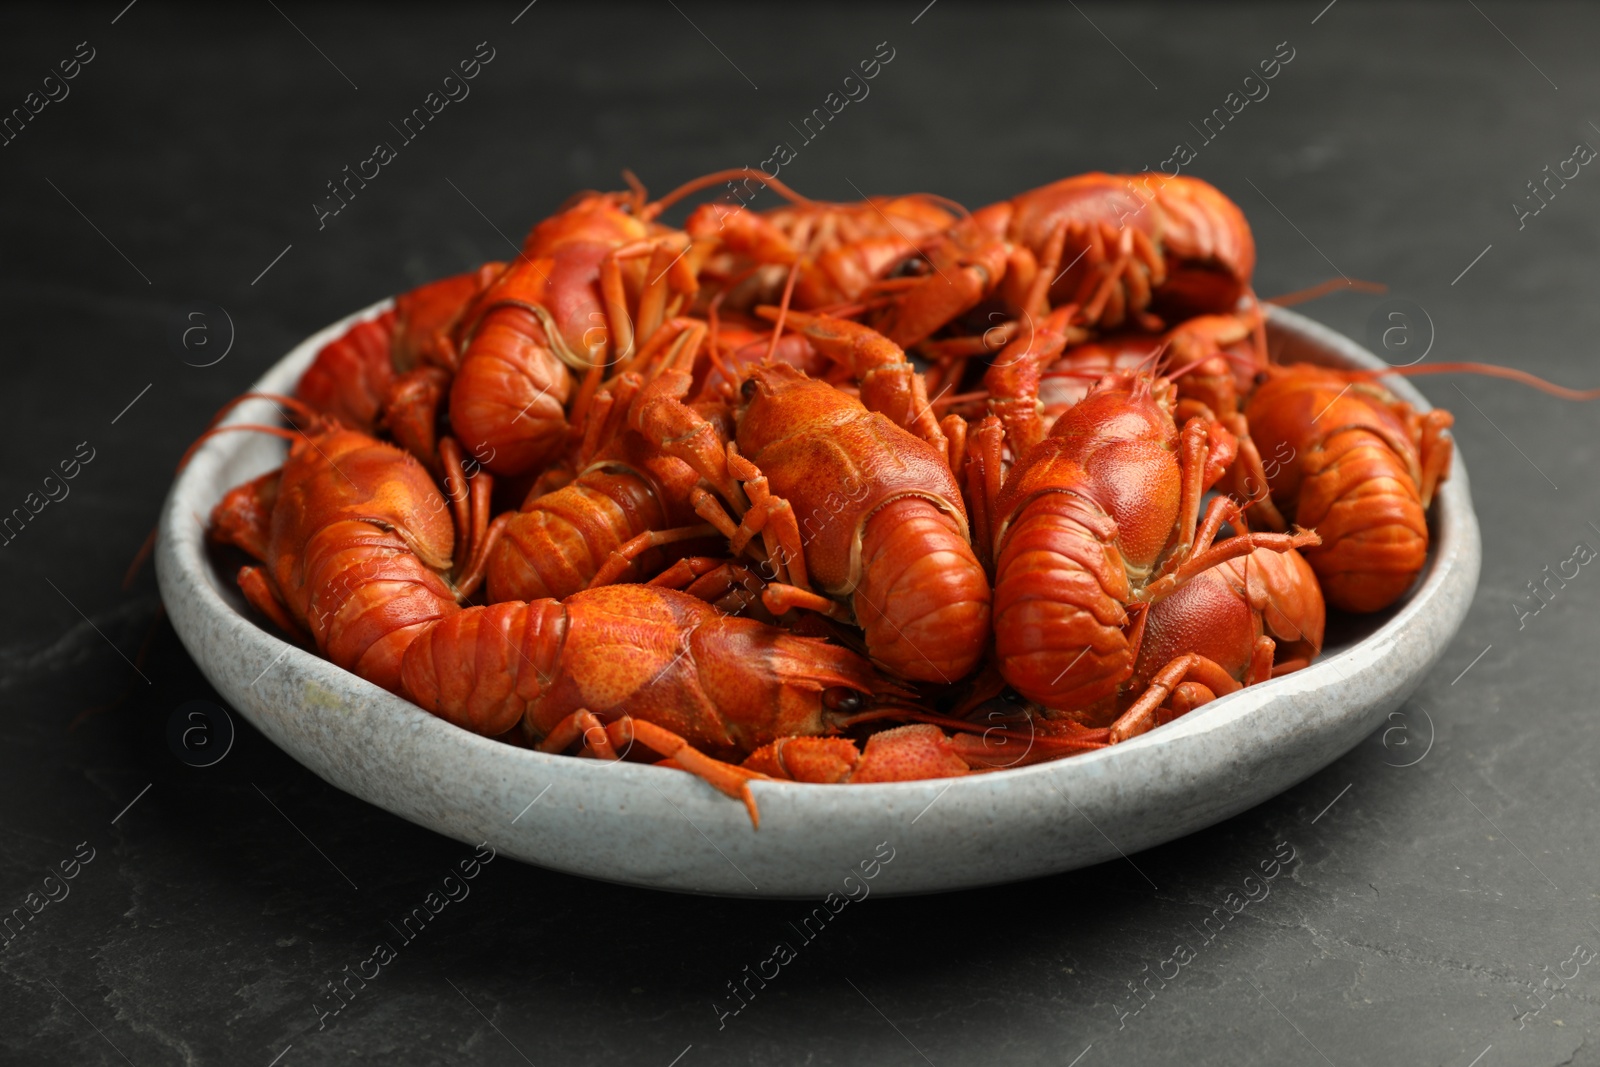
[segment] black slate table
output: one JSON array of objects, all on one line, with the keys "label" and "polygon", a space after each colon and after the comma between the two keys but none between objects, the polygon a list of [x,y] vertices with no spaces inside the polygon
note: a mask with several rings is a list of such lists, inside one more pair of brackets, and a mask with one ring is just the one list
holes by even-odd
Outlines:
[{"label": "black slate table", "polygon": [[[4,377],[0,510],[41,509],[0,547],[0,911],[39,906],[0,951],[0,1044],[7,1062],[38,1064],[578,1063],[699,1064],[1511,1064],[1600,1063],[1596,671],[1600,574],[1587,567],[1534,600],[1529,588],[1600,539],[1597,412],[1494,380],[1430,377],[1421,388],[1452,410],[1483,526],[1485,558],[1479,597],[1455,644],[1393,724],[1285,795],[1210,830],[1116,863],[1026,884],[850,908],[734,1016],[728,991],[806,909],[797,903],[725,901],[629,890],[499,861],[335,1016],[313,1007],[468,850],[326,786],[242,722],[226,758],[205,768],[180,761],[168,735],[188,701],[216,699],[165,622],[149,569],[120,586],[185,448],[215,409],[310,331],[374,299],[495,256],[576,188],[615,187],[625,166],[659,190],[711,168],[776,160],[782,178],[821,198],[928,188],[977,205],[1073,172],[1181,165],[1237,198],[1255,225],[1263,295],[1342,278],[1386,283],[1388,298],[1341,289],[1305,310],[1361,340],[1397,324],[1390,353],[1501,362],[1572,384],[1599,383],[1600,176],[1575,159],[1600,142],[1599,13],[1574,6],[1331,4],[995,7],[952,0],[775,11],[694,1],[605,9],[560,3],[326,8],[300,3],[188,7],[118,0],[77,10],[10,10],[1,44]],[[493,58],[409,141],[396,126],[474,55]],[[335,215],[327,189],[383,140],[397,152]],[[1292,855],[1264,898],[1207,925],[1263,860]],[[877,57],[875,79],[844,80]]]}]

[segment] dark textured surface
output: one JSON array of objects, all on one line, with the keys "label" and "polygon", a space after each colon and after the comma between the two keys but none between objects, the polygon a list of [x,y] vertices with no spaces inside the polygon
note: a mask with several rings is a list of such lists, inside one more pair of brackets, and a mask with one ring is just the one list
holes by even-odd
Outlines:
[{"label": "dark textured surface", "polygon": [[[1584,170],[1520,231],[1511,203],[1581,140],[1600,146],[1595,13],[1570,6],[1433,6],[1293,5],[1026,9],[910,4],[773,13],[697,2],[604,11],[555,4],[445,5],[442,13],[281,5],[182,9],[146,0],[116,18],[121,1],[73,14],[9,11],[0,43],[0,107],[13,108],[86,38],[96,57],[0,156],[6,404],[0,507],[9,511],[86,440],[95,459],[0,555],[7,609],[0,619],[0,909],[17,907],[84,841],[95,858],[0,954],[0,1048],[7,1063],[539,1063],[917,1063],[1600,1064],[1600,958],[1577,971],[1574,944],[1598,948],[1594,668],[1600,578],[1587,566],[1534,617],[1511,607],[1580,540],[1600,548],[1596,412],[1485,379],[1423,379],[1424,391],[1455,411],[1485,533],[1482,590],[1456,645],[1389,731],[1279,798],[1211,830],[1115,864],[1008,888],[849,907],[736,1016],[725,984],[768,957],[802,906],[695,899],[619,889],[498,861],[320,1031],[313,1003],[469,852],[327,787],[243,725],[228,757],[204,770],[176,760],[165,737],[172,713],[210,690],[164,623],[148,571],[125,593],[118,578],[152,522],[177,457],[216,407],[311,330],[380,296],[504,253],[530,222],[579,187],[613,187],[626,166],[659,190],[712,167],[761,162],[780,139],[800,149],[780,176],[825,198],[927,187],[977,205],[1076,170],[1156,167],[1182,139],[1200,148],[1192,169],[1238,199],[1254,222],[1266,295],[1345,275],[1382,282],[1425,307],[1437,334],[1429,360],[1492,359],[1571,383],[1600,382],[1594,293],[1600,177]],[[484,39],[495,61],[321,233],[312,201]],[[895,59],[810,145],[791,129],[885,39]],[[1285,39],[1295,58],[1211,145],[1191,129]],[[1282,841],[1297,859],[1208,943],[1200,927]],[[237,331],[230,353],[210,368],[228,329],[212,314],[213,348],[184,352],[169,334],[200,301],[225,307]],[[1313,316],[1361,339],[1380,299],[1345,292],[1309,306]],[[1193,954],[1175,978],[1132,991],[1182,944]],[[149,640],[140,678],[127,662]]]}]

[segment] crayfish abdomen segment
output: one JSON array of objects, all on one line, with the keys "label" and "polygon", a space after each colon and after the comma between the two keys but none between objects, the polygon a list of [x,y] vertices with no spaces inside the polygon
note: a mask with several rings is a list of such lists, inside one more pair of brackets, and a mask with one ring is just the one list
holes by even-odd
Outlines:
[{"label": "crayfish abdomen segment", "polygon": [[564,598],[587,587],[611,552],[639,533],[665,527],[667,516],[648,483],[634,474],[591,469],[569,485],[538,498],[522,512],[510,518],[490,558],[487,582],[490,601]]},{"label": "crayfish abdomen segment", "polygon": [[1306,464],[1307,473],[1301,484],[1294,518],[1300,525],[1316,529],[1323,539],[1321,546],[1305,550],[1305,557],[1320,579],[1327,602],[1346,611],[1371,612],[1387,606],[1406,592],[1427,560],[1428,532],[1419,492],[1404,459],[1381,437],[1363,428],[1332,434],[1315,462]]},{"label": "crayfish abdomen segment", "polygon": [[956,520],[922,497],[902,497],[877,510],[868,520],[862,534],[861,575],[851,602],[858,623],[863,627],[870,657],[902,677],[916,680],[952,683],[973,671],[984,653],[989,634],[991,593],[986,575]]},{"label": "crayfish abdomen segment", "polygon": [[1094,536],[1094,524],[1082,522],[1082,499],[1066,493],[1049,493],[1031,500],[1005,534],[997,565],[994,595],[994,628],[996,652],[1002,675],[1022,696],[1051,710],[1068,711],[1088,725],[1103,725],[1116,715],[1114,699],[1133,671],[1133,655],[1125,630],[1129,619],[1124,607],[1132,595],[1126,569],[1116,548]]},{"label": "crayfish abdomen segment", "polygon": [[390,344],[396,329],[396,313],[391,309],[370,320],[356,323],[345,333],[323,347],[296,386],[295,395],[318,411],[330,416],[349,428],[372,434],[382,411],[384,400],[394,380]]},{"label": "crayfish abdomen segment", "polygon": [[569,624],[563,605],[550,599],[528,603],[513,602],[470,608],[445,618],[419,634],[406,651],[400,670],[401,694],[448,722],[486,736],[499,736],[518,726],[530,704],[539,699],[557,673]]},{"label": "crayfish abdomen segment", "polygon": [[564,408],[571,386],[571,375],[549,345],[544,325],[526,308],[505,305],[486,315],[462,360],[451,391],[450,414],[452,426],[467,450],[493,473],[512,475],[534,470],[553,460],[566,442],[568,431]]}]

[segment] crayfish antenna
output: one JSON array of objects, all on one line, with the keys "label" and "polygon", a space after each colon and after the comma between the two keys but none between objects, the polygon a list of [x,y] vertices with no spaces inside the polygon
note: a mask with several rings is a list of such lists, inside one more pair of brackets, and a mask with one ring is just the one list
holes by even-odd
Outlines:
[{"label": "crayfish antenna", "polygon": [[699,191],[724,182],[741,179],[757,181],[798,206],[814,203],[774,177],[770,177],[755,168],[739,167],[710,173],[684,183],[652,203],[645,205],[640,216],[646,219],[654,219],[678,201]]},{"label": "crayfish antenna", "polygon": [[[310,424],[326,421],[325,417],[297,398],[284,395],[260,392],[246,392],[229,400],[213,415],[200,435],[193,441],[180,458],[176,470],[180,472],[185,469],[199,448],[211,438],[223,432],[242,431],[260,432],[292,441],[303,435],[303,431],[255,424],[217,425],[241,404],[251,399],[265,399],[293,411]],[[128,590],[152,554],[159,527],[152,527],[126,570],[122,580],[122,589]]]},{"label": "crayfish antenna", "polygon": [[1340,278],[1342,279],[1328,279],[1315,285],[1270,298],[1259,299],[1260,303],[1281,307],[1289,307],[1318,299],[1328,294],[1348,289],[1353,291],[1374,294],[1382,294],[1388,292],[1388,286],[1382,283]]},{"label": "crayfish antenna", "polygon": [[278,437],[291,442],[298,440],[303,436],[302,431],[260,424],[233,424],[207,430],[191,444],[180,459],[176,469],[180,471],[184,469],[201,446],[212,437],[228,432],[240,432],[244,431],[257,432]]},{"label": "crayfish antenna", "polygon": [[785,323],[798,274],[799,262],[797,259],[790,269],[777,313],[773,318],[774,327],[765,360],[768,364],[773,360]]},{"label": "crayfish antenna", "polygon": [[1225,354],[1219,351],[1209,354],[1186,365],[1174,371],[1168,371],[1164,376],[1174,381],[1180,378],[1206,363],[1216,356]]},{"label": "crayfish antenna", "polygon": [[240,394],[227,402],[218,410],[207,424],[207,430],[214,428],[229,414],[244,402],[259,399],[266,400],[290,412],[309,423],[327,422],[327,417],[301,399],[289,395],[266,392],[251,391]]},{"label": "crayfish antenna", "polygon": [[1458,361],[1424,365],[1416,365],[1378,370],[1356,372],[1359,380],[1372,380],[1391,375],[1409,377],[1433,374],[1462,373],[1493,377],[1517,382],[1559,398],[1581,402],[1600,399],[1600,388],[1578,390],[1558,385],[1536,375],[1515,368],[1469,361]]},{"label": "crayfish antenna", "polygon": [[636,214],[642,215],[648,202],[648,193],[645,185],[630,168],[623,168],[622,176],[635,198],[634,209]]},{"label": "crayfish antenna", "polygon": [[971,218],[971,211],[963,204],[955,199],[932,193],[919,193],[907,194],[908,197],[917,197],[939,206],[948,208],[956,213],[964,220]]},{"label": "crayfish antenna", "polygon": [[228,401],[209,421],[206,428],[185,451],[177,466],[177,470],[182,471],[192,459],[196,451],[209,439],[223,432],[252,431],[280,437],[292,442],[305,436],[305,430],[246,423],[218,426],[219,422],[244,402],[255,399],[267,400],[286,410],[285,415],[292,412],[310,427],[315,428],[329,423],[327,417],[297,398],[279,394],[260,392],[247,392]]}]

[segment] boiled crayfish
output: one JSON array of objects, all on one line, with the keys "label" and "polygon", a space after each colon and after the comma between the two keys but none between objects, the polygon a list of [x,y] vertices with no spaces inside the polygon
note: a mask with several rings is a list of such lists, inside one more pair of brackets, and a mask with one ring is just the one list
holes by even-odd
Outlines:
[{"label": "boiled crayfish", "polygon": [[[683,198],[746,170],[695,179],[653,202],[633,178],[630,192],[583,194],[533,228],[517,259],[420,287],[324,347],[292,397],[274,397],[293,427],[224,425],[288,438],[285,465],[229,492],[211,515],[211,537],[246,553],[238,584],[260,614],[337,664],[466,729],[555,753],[658,762],[690,772],[756,810],[752,781],[869,782],[975,774],[1121,743],[1235,690],[1308,665],[1322,650],[1326,605],[1372,612],[1402,597],[1426,561],[1429,499],[1450,471],[1449,413],[1416,411],[1364,373],[1272,364],[1250,280],[1256,252],[1242,211],[1198,179],[1086,174],[971,212],[927,194],[822,204],[769,181],[788,204],[761,214],[728,202],[699,205],[680,227],[660,221]],[[1022,698],[1002,729],[980,710],[1008,691]],[[936,392],[907,351],[935,359]]]}]

